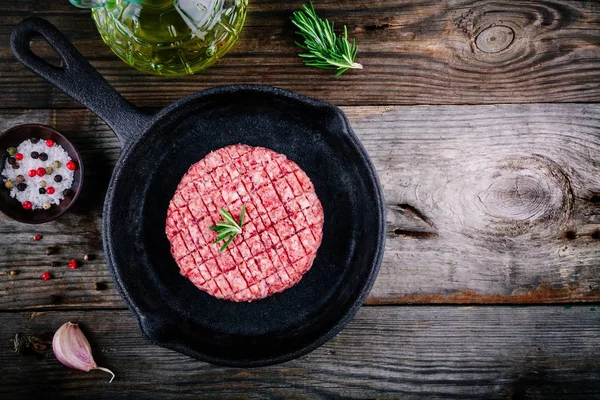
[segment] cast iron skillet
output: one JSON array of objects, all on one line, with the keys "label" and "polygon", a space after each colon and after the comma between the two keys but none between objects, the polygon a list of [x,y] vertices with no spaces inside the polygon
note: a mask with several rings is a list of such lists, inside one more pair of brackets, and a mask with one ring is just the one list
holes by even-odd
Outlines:
[{"label": "cast iron skillet", "polygon": [[[329,104],[272,87],[239,85],[220,87],[193,94],[172,104],[154,115],[145,114],[124,100],[82,57],[61,33],[45,20],[30,17],[12,31],[11,47],[19,61],[95,112],[115,131],[124,146],[108,188],[103,215],[103,241],[109,269],[122,295],[137,318],[143,334],[151,342],[212,363],[231,366],[262,366],[286,361],[307,353],[329,340],[351,320],[369,293],[380,266],[384,244],[384,203],[381,189],[372,164],[341,110]],[[217,299],[199,290],[179,272],[169,250],[169,244],[164,232],[167,207],[178,183],[188,168],[212,150],[236,143],[267,147],[283,154],[297,163],[311,178],[324,208],[325,218],[323,241],[312,268],[296,286],[282,293],[251,303],[235,303]],[[34,36],[42,36],[62,58],[63,67],[52,66],[31,52],[29,44]]]}]

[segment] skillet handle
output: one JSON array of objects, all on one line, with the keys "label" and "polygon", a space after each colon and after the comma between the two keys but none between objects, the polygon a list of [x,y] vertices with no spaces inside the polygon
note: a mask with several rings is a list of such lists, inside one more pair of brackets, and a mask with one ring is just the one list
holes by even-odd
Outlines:
[{"label": "skillet handle", "polygon": [[[151,116],[144,113],[133,106],[111,87],[105,79],[92,67],[60,31],[48,21],[37,17],[31,17],[24,20],[12,30],[10,41],[12,50],[16,58],[27,67],[88,108],[104,120],[117,135],[123,146],[125,146],[144,131],[150,120]],[[41,37],[55,50],[62,60],[61,67],[55,66],[47,62],[33,52],[30,45],[31,39]]]}]

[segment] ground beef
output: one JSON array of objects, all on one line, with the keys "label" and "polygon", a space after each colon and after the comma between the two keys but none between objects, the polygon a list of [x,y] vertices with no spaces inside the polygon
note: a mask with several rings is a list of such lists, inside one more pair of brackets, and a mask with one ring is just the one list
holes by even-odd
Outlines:
[{"label": "ground beef", "polygon": [[[294,286],[311,267],[322,239],[323,210],[310,179],[295,163],[284,156],[269,149],[238,144],[226,147],[212,152],[191,167],[182,179],[169,205],[166,223],[166,233],[171,245],[171,252],[180,269],[180,273],[188,278],[200,289],[218,298],[241,302],[261,299]],[[225,207],[238,221],[242,207],[246,206],[246,215],[242,232],[223,252],[218,251],[224,242],[212,243],[218,234],[208,228],[223,220],[218,210]]]}]

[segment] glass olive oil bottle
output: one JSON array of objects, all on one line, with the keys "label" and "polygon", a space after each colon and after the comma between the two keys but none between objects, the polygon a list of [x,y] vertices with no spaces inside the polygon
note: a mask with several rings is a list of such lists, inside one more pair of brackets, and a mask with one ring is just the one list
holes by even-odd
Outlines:
[{"label": "glass olive oil bottle", "polygon": [[104,41],[116,55],[128,64],[146,73],[167,76],[181,76],[195,73],[208,67],[225,54],[235,43],[244,23],[248,0],[70,0],[76,7],[91,8],[93,18]]}]

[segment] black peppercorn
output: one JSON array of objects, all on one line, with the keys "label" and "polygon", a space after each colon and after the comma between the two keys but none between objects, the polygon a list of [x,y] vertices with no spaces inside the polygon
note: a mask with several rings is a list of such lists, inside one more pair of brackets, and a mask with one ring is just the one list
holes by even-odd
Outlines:
[{"label": "black peppercorn", "polygon": [[62,302],[63,298],[61,296],[57,295],[51,295],[50,298],[51,303],[54,304],[60,304]]},{"label": "black peppercorn", "polygon": [[62,182],[63,178],[60,174],[56,174],[58,175],[55,175],[54,180],[56,182]]},{"label": "black peppercorn", "polygon": [[16,158],[11,156],[10,155],[7,159],[7,162],[11,165],[15,164],[16,162]]},{"label": "black peppercorn", "polygon": [[34,144],[38,143],[40,139],[36,137],[33,137],[29,140]]},{"label": "black peppercorn", "polygon": [[39,194],[46,194],[46,189],[42,187],[43,188],[39,188]]},{"label": "black peppercorn", "polygon": [[19,183],[18,185],[17,183],[17,188],[19,191],[23,191],[27,188],[27,184],[23,183]]},{"label": "black peppercorn", "polygon": [[67,189],[66,188],[63,192],[63,196],[70,196],[71,194],[71,190]]},{"label": "black peppercorn", "polygon": [[39,154],[39,159],[42,161],[46,161],[48,160],[48,156],[47,154],[42,152],[42,153]]},{"label": "black peppercorn", "polygon": [[30,155],[32,157],[30,158],[37,159],[39,158],[39,152],[35,151],[32,151]]}]

